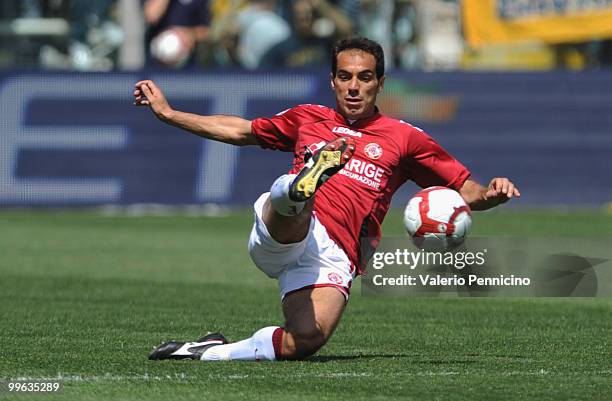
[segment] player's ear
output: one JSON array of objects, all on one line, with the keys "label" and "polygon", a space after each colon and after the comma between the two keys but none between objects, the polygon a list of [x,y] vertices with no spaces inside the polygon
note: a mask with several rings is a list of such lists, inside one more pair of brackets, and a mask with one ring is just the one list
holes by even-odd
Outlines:
[{"label": "player's ear", "polygon": [[334,90],[335,90],[334,78],[333,73],[330,73],[330,85],[333,91]]},{"label": "player's ear", "polygon": [[385,75],[383,75],[379,80],[378,93],[381,93],[383,91],[384,87],[385,79]]}]

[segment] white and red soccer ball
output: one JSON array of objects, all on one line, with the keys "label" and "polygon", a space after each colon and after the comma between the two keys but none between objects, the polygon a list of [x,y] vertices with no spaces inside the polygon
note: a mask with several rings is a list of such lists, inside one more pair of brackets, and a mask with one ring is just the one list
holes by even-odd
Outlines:
[{"label": "white and red soccer ball", "polygon": [[424,189],[415,194],[410,200],[404,211],[404,225],[407,232],[412,238],[413,242],[420,248],[431,250],[440,250],[449,249],[461,244],[469,233],[472,221],[470,208],[458,192],[444,187],[437,186]]}]

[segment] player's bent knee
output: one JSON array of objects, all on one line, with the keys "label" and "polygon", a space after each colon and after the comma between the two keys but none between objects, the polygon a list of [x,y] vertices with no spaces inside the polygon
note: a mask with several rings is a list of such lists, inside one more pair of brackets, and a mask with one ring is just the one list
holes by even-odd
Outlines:
[{"label": "player's bent knee", "polygon": [[286,334],[288,336],[283,354],[286,359],[304,359],[314,354],[327,343],[330,335],[328,334],[318,326],[295,328],[285,328]]},{"label": "player's bent knee", "polygon": [[330,338],[344,310],[344,296],[336,288],[328,287],[322,287],[313,289],[307,289],[293,293],[286,297],[283,302],[283,311],[286,318],[282,357],[288,359],[304,359],[316,353]]}]

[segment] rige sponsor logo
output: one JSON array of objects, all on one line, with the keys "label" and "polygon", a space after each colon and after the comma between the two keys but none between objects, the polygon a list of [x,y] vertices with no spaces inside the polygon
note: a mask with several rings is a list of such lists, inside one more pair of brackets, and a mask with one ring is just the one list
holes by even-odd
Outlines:
[{"label": "rige sponsor logo", "polygon": [[353,157],[339,173],[350,178],[358,181],[374,189],[380,189],[384,173],[384,169],[372,163]]}]

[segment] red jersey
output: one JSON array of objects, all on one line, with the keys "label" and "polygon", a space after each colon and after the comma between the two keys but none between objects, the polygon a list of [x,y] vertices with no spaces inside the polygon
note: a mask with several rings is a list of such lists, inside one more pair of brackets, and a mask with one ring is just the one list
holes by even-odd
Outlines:
[{"label": "red jersey", "polygon": [[370,250],[362,252],[360,244],[362,238],[375,238],[374,247],[381,235],[381,225],[390,205],[392,195],[407,180],[411,180],[421,187],[444,186],[458,190],[470,175],[469,171],[423,131],[403,121],[390,118],[377,111],[372,117],[351,123],[333,109],[318,105],[301,105],[282,112],[271,118],[259,118],[252,121],[252,131],[263,148],[294,152],[294,165],[290,173],[297,173],[303,165],[305,149],[316,150],[326,143],[338,137],[349,136],[355,140],[356,146],[354,155],[344,167],[319,188],[316,194],[314,207],[317,218],[326,228],[329,235],[344,251],[361,274],[363,269],[361,261],[368,256]]}]

